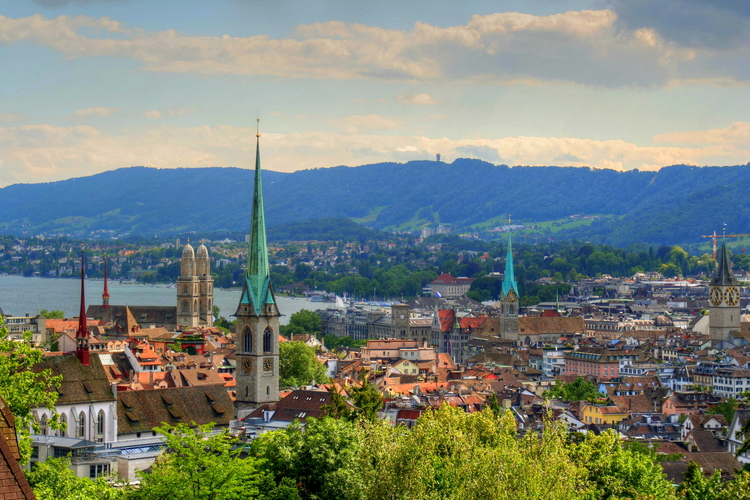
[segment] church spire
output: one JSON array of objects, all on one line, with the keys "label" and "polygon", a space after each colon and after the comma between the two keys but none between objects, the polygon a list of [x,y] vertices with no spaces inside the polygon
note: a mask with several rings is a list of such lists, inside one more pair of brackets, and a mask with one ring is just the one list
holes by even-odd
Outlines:
[{"label": "church spire", "polygon": [[725,241],[723,241],[718,257],[717,270],[710,283],[711,286],[738,286],[738,281],[734,276],[731,271],[730,263],[728,255]]},{"label": "church spire", "polygon": [[108,290],[107,267],[107,259],[105,253],[104,258],[104,288],[102,296],[102,305],[103,309],[108,309],[109,305],[110,295]]},{"label": "church spire", "polygon": [[[517,298],[518,296],[518,292],[517,283],[514,274],[514,269],[512,253],[512,241],[511,232],[509,229],[508,236],[508,244],[505,268],[505,273],[503,278],[502,293],[505,297],[512,288]],[[509,225],[511,221],[509,215]]]},{"label": "church spire", "polygon": [[84,251],[82,248],[81,255],[81,294],[80,303],[79,322],[76,334],[76,354],[81,363],[87,367],[89,364],[89,333],[87,328],[87,324],[85,300],[85,266]]},{"label": "church spire", "polygon": [[256,134],[256,156],[254,192],[252,204],[252,215],[248,251],[247,284],[252,297],[243,297],[243,301],[251,302],[255,308],[257,314],[260,310],[261,306],[268,303],[275,303],[270,284],[270,274],[263,198],[259,140],[259,128]]}]

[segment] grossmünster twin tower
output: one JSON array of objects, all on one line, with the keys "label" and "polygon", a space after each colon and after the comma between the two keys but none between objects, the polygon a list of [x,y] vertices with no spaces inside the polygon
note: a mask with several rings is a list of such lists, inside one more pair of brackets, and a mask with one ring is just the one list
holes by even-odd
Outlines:
[{"label": "grossm\u00fcnster twin tower", "polygon": [[256,133],[256,157],[254,177],[254,186],[247,266],[241,297],[236,313],[236,356],[237,360],[236,381],[236,411],[254,408],[262,404],[279,401],[279,314],[270,279],[262,186],[259,139],[261,134]]}]

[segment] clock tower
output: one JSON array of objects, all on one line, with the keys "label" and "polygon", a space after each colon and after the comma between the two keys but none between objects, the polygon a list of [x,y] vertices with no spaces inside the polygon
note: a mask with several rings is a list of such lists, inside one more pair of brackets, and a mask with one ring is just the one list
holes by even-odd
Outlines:
[{"label": "clock tower", "polygon": [[500,295],[500,320],[499,331],[500,337],[504,339],[515,340],[519,340],[519,327],[518,314],[519,296],[517,284],[514,273],[511,233],[509,231],[508,242],[508,246],[502,288]]},{"label": "clock tower", "polygon": [[717,269],[710,282],[709,287],[709,333],[711,339],[733,342],[734,338],[731,332],[737,332],[740,328],[740,288],[739,283],[732,273],[725,242],[723,242],[718,258]]},{"label": "clock tower", "polygon": [[256,133],[256,152],[255,179],[248,253],[247,271],[243,278],[243,289],[239,305],[235,315],[237,319],[236,330],[237,386],[235,410],[254,409],[262,404],[277,402],[279,398],[279,313],[272,288],[268,258],[261,176],[261,169],[259,147],[259,133]]}]

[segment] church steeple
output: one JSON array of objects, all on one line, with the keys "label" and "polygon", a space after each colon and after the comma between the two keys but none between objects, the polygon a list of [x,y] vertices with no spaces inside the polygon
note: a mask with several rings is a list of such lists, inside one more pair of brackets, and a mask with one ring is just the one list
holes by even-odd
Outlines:
[{"label": "church steeple", "polygon": [[102,309],[108,309],[109,305],[110,295],[108,290],[107,267],[107,259],[105,253],[104,258],[104,288],[102,296]]},{"label": "church steeple", "polygon": [[738,286],[738,281],[731,272],[730,261],[727,252],[726,243],[722,242],[721,249],[719,253],[716,272],[712,278],[710,284],[712,286]]},{"label": "church steeple", "polygon": [[81,363],[85,366],[89,366],[89,333],[87,327],[86,309],[85,300],[85,268],[84,251],[82,248],[81,255],[81,292],[80,303],[79,322],[76,334],[76,354]]},{"label": "church steeple", "polygon": [[502,289],[503,296],[506,296],[512,288],[517,298],[518,292],[517,283],[514,274],[514,269],[512,253],[512,240],[511,233],[509,230],[508,237],[508,244],[504,275]]},{"label": "church steeple", "polygon": [[242,303],[252,304],[257,315],[265,304],[276,304],[270,281],[270,273],[263,198],[259,141],[260,133],[256,132],[256,153],[254,191],[252,205],[252,213],[248,252],[248,259],[246,279],[247,283],[246,289],[247,293],[243,294]]}]

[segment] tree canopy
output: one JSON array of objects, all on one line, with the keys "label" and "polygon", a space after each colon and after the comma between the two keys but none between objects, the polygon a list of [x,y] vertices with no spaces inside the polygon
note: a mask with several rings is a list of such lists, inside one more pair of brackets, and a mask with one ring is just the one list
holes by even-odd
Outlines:
[{"label": "tree canopy", "polygon": [[313,380],[318,383],[324,383],[328,381],[325,367],[317,358],[313,349],[309,347],[303,342],[289,341],[279,343],[279,382],[282,387],[297,387],[310,384]]}]

